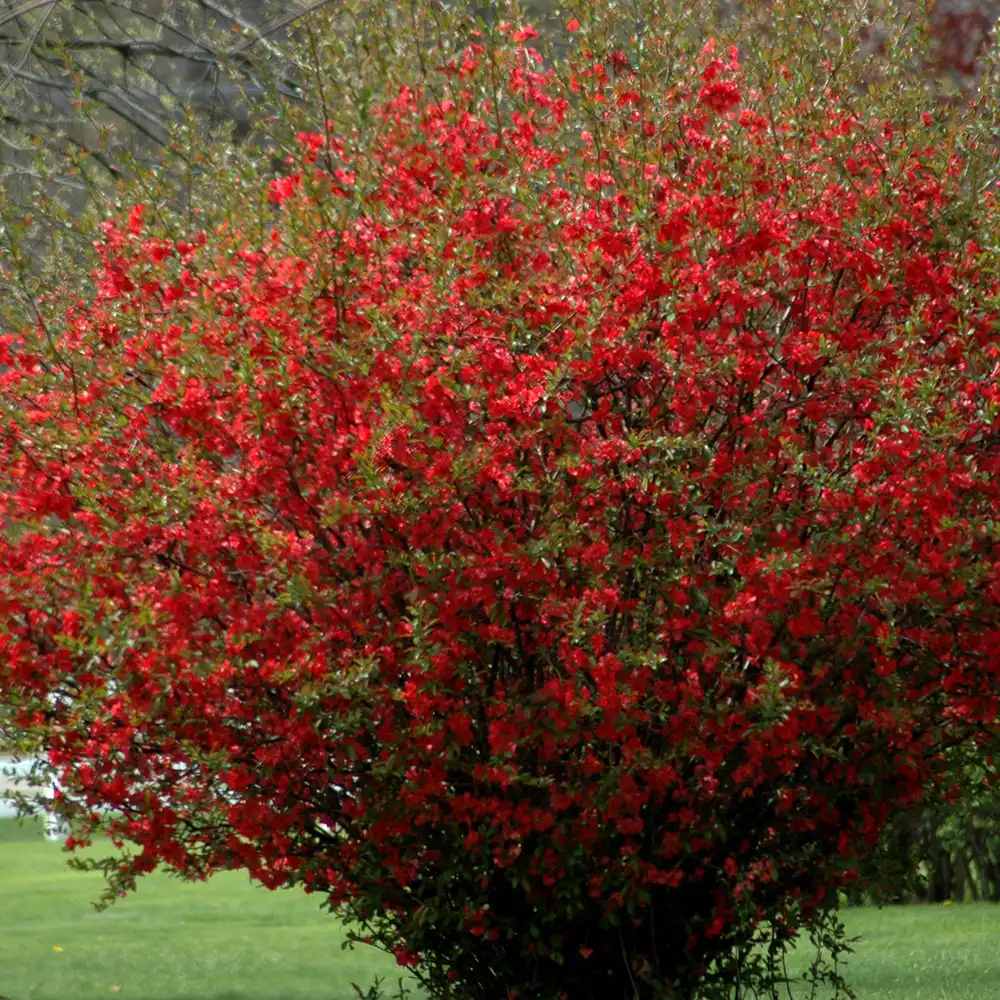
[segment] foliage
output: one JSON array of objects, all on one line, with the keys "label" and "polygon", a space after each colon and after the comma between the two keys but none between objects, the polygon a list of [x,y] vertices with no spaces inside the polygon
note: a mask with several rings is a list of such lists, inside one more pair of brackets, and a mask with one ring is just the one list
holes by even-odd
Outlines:
[{"label": "foliage", "polygon": [[882,868],[883,886],[880,898],[932,901],[988,900],[1000,903],[1000,802],[997,795],[996,774],[988,770],[989,761],[974,756],[954,766],[955,782],[925,802],[918,811],[896,817],[889,826],[880,849],[870,862],[874,869]]},{"label": "foliage", "polygon": [[418,975],[434,998],[776,996],[789,943],[805,927],[835,959],[843,944],[833,912],[837,891],[857,880],[888,821],[949,780],[953,746],[996,747],[1000,658],[998,257],[996,195],[978,174],[977,135],[901,109],[899,121],[865,108],[833,72],[808,84],[774,64],[754,77],[712,43],[686,63],[673,63],[675,37],[649,28],[633,46],[572,17],[566,59],[546,64],[524,24],[483,28],[447,59],[354,104],[357,126],[300,129],[291,163],[225,222],[169,238],[143,203],[104,225],[93,295],[0,340],[0,506],[8,528],[0,549],[0,685],[23,737],[46,749],[79,843],[101,827],[131,849],[103,864],[114,894],[161,862],[193,878],[242,867],[264,884],[316,891]]}]

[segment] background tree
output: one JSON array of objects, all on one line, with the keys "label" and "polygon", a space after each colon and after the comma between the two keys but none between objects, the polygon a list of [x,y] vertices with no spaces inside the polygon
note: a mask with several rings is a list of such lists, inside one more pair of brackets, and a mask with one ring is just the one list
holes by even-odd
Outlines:
[{"label": "background tree", "polygon": [[[196,176],[218,168],[218,163],[249,131],[251,106],[258,124],[288,101],[302,100],[293,78],[296,71],[290,33],[318,4],[296,6],[244,0],[233,5],[187,0],[165,3],[154,0],[55,0],[44,2],[6,0],[0,7],[0,270],[7,288],[0,300],[0,321],[8,324],[33,313],[55,285],[87,283],[87,268],[67,269],[64,262],[88,252],[97,220],[114,211],[125,182],[155,189],[163,208],[187,206]],[[259,152],[267,148],[269,139],[258,131],[252,144]]]},{"label": "background tree", "polygon": [[289,78],[288,31],[320,3],[291,7],[259,0],[243,0],[233,5],[200,0],[165,3],[160,0],[121,0],[29,2],[8,0],[0,7],[0,82],[4,94],[8,175],[16,176],[34,159],[24,140],[45,144],[58,162],[72,163],[97,183],[123,175],[127,159],[147,159],[170,146],[170,130],[183,109],[200,112],[208,125],[229,121],[242,133],[249,127],[249,102],[269,98],[272,79],[285,96],[297,97],[297,84]]}]

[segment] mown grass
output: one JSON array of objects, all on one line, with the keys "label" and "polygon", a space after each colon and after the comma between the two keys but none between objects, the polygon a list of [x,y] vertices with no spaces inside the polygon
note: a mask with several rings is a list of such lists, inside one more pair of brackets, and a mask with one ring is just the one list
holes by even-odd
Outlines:
[{"label": "mown grass", "polygon": [[[880,909],[866,907],[845,909],[841,915],[850,936],[859,937],[846,968],[846,977],[860,1000],[1000,1000],[1000,904],[985,904],[892,906]],[[808,953],[803,947],[789,962],[790,972],[798,973],[807,965]],[[796,993],[797,1000],[810,994],[801,990]]]},{"label": "mown grass", "polygon": [[[392,959],[372,949],[342,950],[343,933],[335,920],[319,910],[317,900],[298,892],[269,893],[232,872],[204,884],[189,884],[158,874],[146,879],[137,894],[99,914],[89,905],[101,890],[101,877],[68,869],[60,847],[43,839],[38,828],[0,819],[0,996],[12,1000],[249,1000],[357,1000],[352,982],[366,989],[378,975],[394,986],[400,974]],[[982,904],[955,906],[920,906],[848,909],[843,915],[850,935],[861,937],[846,973],[860,1000],[1000,1000],[1000,906]],[[809,961],[805,948],[792,957],[789,970],[798,974]],[[795,1000],[806,1000],[809,991],[797,990]]]},{"label": "mown grass", "polygon": [[20,827],[14,820],[0,820],[0,996],[14,1000],[291,1000],[355,1000],[354,982],[366,989],[377,975],[394,984],[401,972],[392,958],[372,949],[340,950],[344,937],[337,922],[319,909],[319,899],[299,892],[267,892],[238,873],[226,873],[205,884],[190,884],[158,873],[147,878],[134,895],[99,913],[91,905],[103,886],[100,875],[67,869],[60,845],[45,841],[36,825]]}]

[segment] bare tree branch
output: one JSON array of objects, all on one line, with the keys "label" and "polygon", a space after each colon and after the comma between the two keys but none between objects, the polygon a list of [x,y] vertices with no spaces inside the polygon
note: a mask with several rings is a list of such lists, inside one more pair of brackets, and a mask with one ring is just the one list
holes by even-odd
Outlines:
[{"label": "bare tree branch", "polygon": [[11,11],[4,15],[0,15],[0,26],[16,19],[34,10],[44,6],[53,6],[59,0],[29,0],[29,2],[23,4],[15,10]]},{"label": "bare tree branch", "polygon": [[44,15],[26,42],[23,54],[15,67],[10,68],[0,85],[0,94],[4,91],[14,78],[14,71],[22,69],[30,57],[35,44],[41,32],[45,27],[53,12],[56,0],[51,0]]},{"label": "bare tree branch", "polygon": [[314,0],[314,2],[302,9],[280,18],[257,31],[254,37],[229,50],[229,55],[234,55],[247,50],[264,38],[292,24],[311,13],[329,4],[332,0]]},{"label": "bare tree branch", "polygon": [[[282,98],[302,99],[287,53],[276,38],[295,22],[327,4],[327,0],[291,7],[279,0],[30,0],[18,3],[0,0],[0,91],[4,99],[5,133],[0,148],[0,174],[27,179],[39,147],[57,158],[67,157],[67,171],[82,155],[111,177],[121,176],[119,150],[141,158],[158,149],[166,151],[172,124],[180,120],[185,108],[206,112],[214,124],[232,120],[239,136],[247,131],[254,103],[272,87]],[[19,200],[32,201],[28,189],[21,184]],[[242,36],[233,44],[234,29]]]}]

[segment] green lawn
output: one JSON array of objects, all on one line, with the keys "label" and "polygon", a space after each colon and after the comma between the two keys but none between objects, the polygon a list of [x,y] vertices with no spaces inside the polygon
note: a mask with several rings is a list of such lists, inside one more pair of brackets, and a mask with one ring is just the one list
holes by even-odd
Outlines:
[{"label": "green lawn", "polygon": [[0,820],[0,996],[14,1000],[130,1000],[356,1000],[352,982],[367,988],[378,974],[394,985],[400,971],[392,958],[372,949],[341,950],[343,936],[335,919],[319,910],[319,899],[299,892],[267,892],[237,873],[226,873],[205,884],[191,884],[157,874],[140,883],[139,892],[102,912],[95,912],[89,903],[99,895],[103,883],[100,875],[67,869],[61,846],[45,841],[36,827],[21,827],[13,820]]},{"label": "green lawn", "polygon": [[[341,951],[342,935],[335,920],[319,911],[317,900],[296,892],[267,893],[236,873],[219,876],[206,885],[191,885],[158,874],[143,882],[138,893],[105,912],[95,913],[88,903],[100,893],[101,877],[68,870],[60,847],[45,841],[36,828],[19,827],[13,820],[0,820],[0,996],[14,1000],[93,1000],[116,997],[140,1000],[357,1000],[351,983],[367,987],[378,974],[395,983],[399,972],[391,959],[371,950]],[[1000,906],[980,905],[847,909],[844,916],[850,934],[862,936],[847,972],[860,1000],[1000,1000]],[[790,962],[790,972],[805,966],[805,954]]]},{"label": "green lawn", "polygon": [[[859,937],[845,975],[860,1000],[1000,1000],[1000,904],[948,904],[845,909],[842,916],[849,935]],[[797,972],[808,963],[802,953],[789,963],[790,972]]]}]

